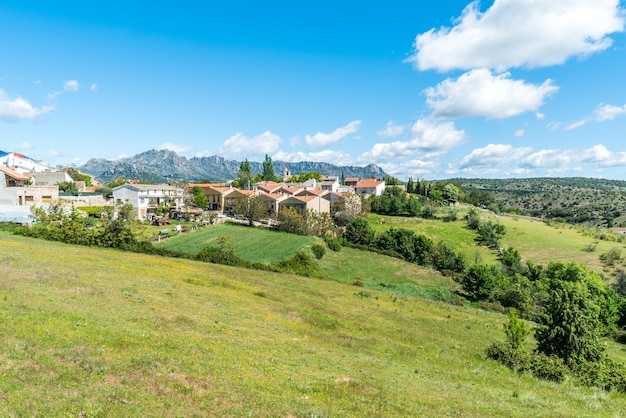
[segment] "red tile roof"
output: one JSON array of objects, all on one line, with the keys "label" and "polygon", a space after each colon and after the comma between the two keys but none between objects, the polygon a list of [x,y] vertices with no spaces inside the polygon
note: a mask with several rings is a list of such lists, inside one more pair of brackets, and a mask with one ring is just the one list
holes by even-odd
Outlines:
[{"label": "red tile roof", "polygon": [[382,181],[374,179],[364,179],[360,181],[359,181],[356,186],[358,188],[374,188],[378,186],[379,185],[384,183],[384,181]]}]

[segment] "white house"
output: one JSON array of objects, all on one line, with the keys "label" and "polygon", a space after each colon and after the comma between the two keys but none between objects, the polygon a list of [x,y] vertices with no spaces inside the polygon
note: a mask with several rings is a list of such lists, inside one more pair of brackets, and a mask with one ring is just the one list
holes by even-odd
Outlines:
[{"label": "white house", "polygon": [[385,182],[380,180],[372,179],[363,179],[358,182],[355,188],[355,192],[360,195],[373,195],[378,196],[382,195],[382,194],[385,189]]},{"label": "white house", "polygon": [[184,203],[184,191],[179,188],[165,184],[156,185],[136,184],[124,184],[113,189],[113,197],[116,204],[130,203],[137,211],[137,219],[142,220],[148,220],[151,216],[157,212],[157,208],[164,206],[171,210],[179,210],[183,209]]},{"label": "white house", "polygon": [[0,165],[2,165],[23,174],[25,173],[46,172],[59,171],[54,168],[19,153],[0,151]]},{"label": "white house", "polygon": [[336,193],[338,190],[340,186],[339,179],[337,176],[329,176],[327,177],[323,177],[321,184],[320,182],[321,189],[327,191],[331,193]]}]

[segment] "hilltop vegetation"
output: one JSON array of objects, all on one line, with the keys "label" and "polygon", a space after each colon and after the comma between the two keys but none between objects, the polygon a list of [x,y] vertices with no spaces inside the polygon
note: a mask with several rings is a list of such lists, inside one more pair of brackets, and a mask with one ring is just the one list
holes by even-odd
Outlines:
[{"label": "hilltop vegetation", "polygon": [[467,191],[478,190],[490,193],[498,203],[498,207],[501,211],[510,212],[537,217],[544,217],[570,223],[584,224],[588,226],[601,227],[626,226],[626,181],[584,178],[531,178],[527,179],[454,179],[450,181],[461,186]]}]

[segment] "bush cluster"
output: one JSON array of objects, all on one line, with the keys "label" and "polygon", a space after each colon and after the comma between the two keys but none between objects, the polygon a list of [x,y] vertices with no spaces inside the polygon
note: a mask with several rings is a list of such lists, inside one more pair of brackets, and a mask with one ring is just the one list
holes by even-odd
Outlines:
[{"label": "bush cluster", "polygon": [[369,223],[363,218],[356,218],[347,225],[343,238],[347,245],[365,250],[372,251],[402,259],[419,265],[432,267],[440,271],[450,273],[463,273],[467,266],[465,258],[444,242],[435,243],[427,237],[417,234],[413,231],[402,228],[392,228],[377,236]]}]

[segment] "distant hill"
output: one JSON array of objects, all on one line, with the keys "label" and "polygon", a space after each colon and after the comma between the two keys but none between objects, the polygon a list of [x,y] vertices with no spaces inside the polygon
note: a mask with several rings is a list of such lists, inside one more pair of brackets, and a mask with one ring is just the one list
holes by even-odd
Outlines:
[{"label": "distant hill", "polygon": [[485,190],[491,193],[499,203],[502,210],[509,212],[516,212],[536,217],[557,218],[570,223],[578,223],[600,227],[626,226],[626,181],[579,177],[561,178],[546,178],[493,179],[452,179],[448,180],[460,185],[468,191],[475,189]]},{"label": "distant hill", "polygon": [[[224,181],[235,179],[239,169],[240,162],[235,160],[227,160],[220,156],[196,157],[189,159],[169,150],[150,150],[131,157],[114,161],[99,158],[91,159],[78,169],[82,172],[92,175],[101,182],[108,182],[120,177],[158,183],[170,180],[183,180],[192,182],[201,180]],[[335,175],[340,176],[342,171],[346,177],[373,178],[381,178],[387,175],[382,169],[374,164],[363,166],[339,166],[322,162],[299,162],[295,163],[279,161],[273,161],[273,166],[277,175],[281,175],[288,168],[292,174],[298,174],[302,172],[319,172],[323,175]],[[250,162],[253,175],[262,172],[262,164],[258,162]]]}]

